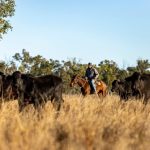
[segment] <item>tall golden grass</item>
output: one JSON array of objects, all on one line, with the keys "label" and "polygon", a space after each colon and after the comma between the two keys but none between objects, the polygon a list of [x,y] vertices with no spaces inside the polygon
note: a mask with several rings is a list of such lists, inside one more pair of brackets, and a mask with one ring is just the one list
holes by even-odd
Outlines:
[{"label": "tall golden grass", "polygon": [[50,103],[47,103],[45,108],[38,114],[32,106],[28,106],[22,113],[18,113],[18,108],[17,101],[12,101],[5,103],[2,107],[0,111],[0,150],[68,150],[150,150],[150,105],[144,106],[141,101],[137,100],[130,100],[126,102],[120,101],[117,96],[107,96],[103,101],[99,99],[95,96],[87,96],[85,99],[81,100],[77,94],[77,96],[65,95],[64,98],[65,101],[58,116]]}]

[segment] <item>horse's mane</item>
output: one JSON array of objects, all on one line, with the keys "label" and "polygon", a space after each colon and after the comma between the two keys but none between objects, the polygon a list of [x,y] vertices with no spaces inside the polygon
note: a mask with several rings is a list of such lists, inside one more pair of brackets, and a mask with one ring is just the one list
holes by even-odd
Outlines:
[{"label": "horse's mane", "polygon": [[85,76],[78,74],[76,74],[72,76],[72,78],[73,80],[78,77],[78,79],[82,79],[80,80],[88,82],[85,78]]}]

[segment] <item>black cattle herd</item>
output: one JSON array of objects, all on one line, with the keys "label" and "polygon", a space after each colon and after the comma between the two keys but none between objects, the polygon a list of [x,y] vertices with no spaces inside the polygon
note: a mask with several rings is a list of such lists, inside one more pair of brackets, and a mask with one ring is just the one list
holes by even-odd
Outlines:
[{"label": "black cattle herd", "polygon": [[136,72],[135,72],[130,76],[128,77],[123,80],[114,80],[112,83],[112,87],[111,91],[114,92],[116,92],[120,97],[120,99],[128,100],[131,97],[135,97],[137,99],[143,99],[144,104],[147,104],[148,100],[150,97],[150,74],[147,74],[143,73],[143,74]]},{"label": "black cattle herd", "polygon": [[[61,78],[54,75],[50,75],[36,76],[36,77],[30,74],[23,74],[18,71],[16,71],[10,75],[5,75],[4,73],[0,72],[0,102],[3,102],[11,100],[18,100],[19,110],[20,111],[21,111],[29,104],[33,104],[34,108],[38,110],[41,106],[43,107],[48,100],[50,100],[57,111],[59,111],[62,103],[63,103],[62,92],[63,86],[63,82]],[[147,104],[148,100],[150,97],[150,74],[143,74],[136,72],[130,76],[126,78],[123,80],[115,80],[112,82],[112,86],[111,91],[117,93],[120,97],[120,99],[127,100],[130,98],[134,97],[137,99],[143,99],[144,104]]]},{"label": "black cattle herd", "polygon": [[41,107],[39,106],[44,106],[47,101],[49,100],[53,103],[54,107],[57,111],[59,110],[63,101],[62,94],[62,89],[63,83],[61,78],[53,75],[48,75],[35,77],[30,74],[22,74],[21,72],[17,71],[10,75],[7,76],[2,73],[0,73],[0,96],[3,101],[8,100],[17,99],[18,101],[19,107],[19,111],[21,111],[29,104],[33,104],[33,105],[35,109],[39,109]]}]

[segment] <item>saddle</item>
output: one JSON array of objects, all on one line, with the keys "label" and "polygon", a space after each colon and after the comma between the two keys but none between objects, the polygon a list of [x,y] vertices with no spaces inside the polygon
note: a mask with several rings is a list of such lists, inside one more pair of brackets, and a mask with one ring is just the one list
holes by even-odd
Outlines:
[{"label": "saddle", "polygon": [[96,86],[97,85],[101,85],[102,83],[102,81],[98,80],[100,81],[95,81]]},{"label": "saddle", "polygon": [[[96,80],[95,83],[96,87],[98,84],[99,86],[102,85],[102,81],[98,80],[100,81]],[[92,94],[96,93],[94,92],[96,91],[93,91],[92,87],[90,90],[91,95]]]}]

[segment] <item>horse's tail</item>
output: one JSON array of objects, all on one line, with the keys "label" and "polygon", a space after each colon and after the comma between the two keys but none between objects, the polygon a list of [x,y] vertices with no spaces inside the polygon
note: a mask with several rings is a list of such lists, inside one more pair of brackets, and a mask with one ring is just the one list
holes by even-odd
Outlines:
[{"label": "horse's tail", "polygon": [[108,88],[105,82],[101,80],[98,80],[97,83],[100,87],[101,86],[102,89],[101,90],[103,94],[104,98],[108,93]]}]

